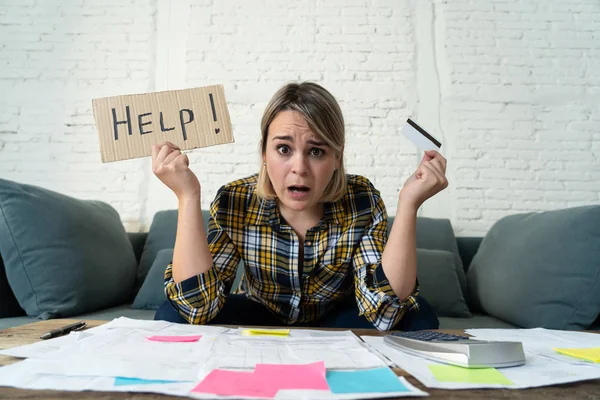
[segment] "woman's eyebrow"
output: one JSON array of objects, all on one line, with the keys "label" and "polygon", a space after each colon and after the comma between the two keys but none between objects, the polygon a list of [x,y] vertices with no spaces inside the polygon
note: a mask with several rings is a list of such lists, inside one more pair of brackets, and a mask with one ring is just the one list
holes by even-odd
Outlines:
[{"label": "woman's eyebrow", "polygon": [[288,135],[289,136],[274,136],[272,140],[280,140],[289,141],[293,142],[293,138],[292,137]]},{"label": "woman's eyebrow", "polygon": [[319,141],[314,139],[310,139],[306,142],[309,144],[320,146],[328,146],[328,144],[327,143],[323,141]]},{"label": "woman's eyebrow", "polygon": [[[307,139],[307,144],[319,146],[329,146],[326,142],[317,140],[318,139],[309,139],[308,141]],[[287,135],[285,136],[274,136],[272,139],[273,141],[278,140],[294,142],[294,140],[292,136]]]}]

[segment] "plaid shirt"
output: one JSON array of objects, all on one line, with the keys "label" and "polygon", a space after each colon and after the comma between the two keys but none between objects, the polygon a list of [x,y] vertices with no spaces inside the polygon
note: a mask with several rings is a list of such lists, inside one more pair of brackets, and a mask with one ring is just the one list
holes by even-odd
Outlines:
[{"label": "plaid shirt", "polygon": [[260,200],[256,195],[257,175],[232,182],[220,188],[211,206],[207,233],[210,251],[213,257],[214,267],[204,273],[175,284],[172,278],[172,264],[165,271],[165,284],[167,296],[176,308],[193,324],[203,324],[215,317],[225,302],[235,276],[240,259],[244,261],[244,272],[240,287],[247,297],[262,304],[275,314],[286,324],[309,323],[323,316],[350,293],[354,292],[360,312],[379,330],[389,330],[397,323],[408,309],[416,309],[417,288],[406,300],[400,301],[393,291],[383,272],[381,259],[387,238],[387,216],[385,207],[379,193],[367,178],[348,174],[348,191],[342,199],[334,203],[324,203],[324,216],[318,224],[307,231],[304,243],[304,265],[299,268],[299,238],[288,224],[281,218],[274,200]]}]

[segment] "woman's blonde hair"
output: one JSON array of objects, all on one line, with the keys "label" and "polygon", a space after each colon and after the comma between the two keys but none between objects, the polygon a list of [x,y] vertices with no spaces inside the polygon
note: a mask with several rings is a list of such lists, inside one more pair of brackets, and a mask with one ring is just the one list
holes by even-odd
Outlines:
[{"label": "woman's blonde hair", "polygon": [[[335,170],[332,178],[320,200],[322,202],[334,202],[340,199],[346,192],[347,188],[346,175],[343,160],[343,154],[345,139],[345,127],[342,112],[336,100],[328,91],[318,84],[309,82],[289,83],[278,90],[271,99],[264,112],[261,123],[261,142],[260,146],[261,156],[265,155],[269,126],[279,112],[287,110],[293,110],[302,114],[312,131],[316,134],[332,148],[339,159],[339,167]],[[267,173],[265,165],[261,163],[257,185],[257,196],[264,199],[273,199],[277,197]]]}]

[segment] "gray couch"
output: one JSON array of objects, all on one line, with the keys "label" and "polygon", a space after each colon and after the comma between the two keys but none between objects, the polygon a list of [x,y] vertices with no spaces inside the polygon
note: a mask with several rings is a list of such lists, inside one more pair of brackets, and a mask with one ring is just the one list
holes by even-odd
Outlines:
[{"label": "gray couch", "polygon": [[[148,233],[126,233],[115,210],[105,203],[79,200],[44,189],[0,179],[0,254],[6,266],[0,265],[0,329],[33,322],[43,318],[67,318],[110,320],[121,316],[152,320],[156,308],[164,299],[162,274],[172,255],[177,221],[177,210],[157,212]],[[597,329],[600,307],[600,205],[543,213],[518,214],[498,221],[484,237],[455,237],[449,220],[418,217],[417,223],[418,275],[422,295],[434,306],[443,329],[537,327],[564,329]],[[244,270],[240,264],[236,283]]]},{"label": "gray couch", "polygon": [[[124,303],[111,308],[103,309],[70,317],[83,320],[110,320],[121,316],[142,319],[153,319],[155,309],[137,309],[131,308],[135,297]],[[488,327],[493,328],[502,328],[514,326],[481,312],[474,311],[471,317],[440,317],[440,328],[456,329]],[[461,260],[461,266],[468,265],[476,252],[482,238],[478,237],[458,237],[455,241]],[[176,223],[176,211],[172,210],[159,213],[159,226],[155,223],[153,228],[162,230],[161,234],[174,230]],[[138,264],[141,260],[148,235],[147,231],[144,233],[127,233],[133,246]],[[0,318],[0,329],[16,326],[40,320],[34,316],[24,316]],[[435,220],[424,218],[419,218],[419,227],[424,230],[432,230],[448,223],[444,220]],[[419,232],[423,238],[427,238],[428,232]],[[165,246],[173,246],[168,241]],[[241,274],[243,266],[238,270]],[[237,281],[241,277],[238,273]],[[389,222],[394,222],[392,217]],[[156,244],[159,248],[163,245]]]}]

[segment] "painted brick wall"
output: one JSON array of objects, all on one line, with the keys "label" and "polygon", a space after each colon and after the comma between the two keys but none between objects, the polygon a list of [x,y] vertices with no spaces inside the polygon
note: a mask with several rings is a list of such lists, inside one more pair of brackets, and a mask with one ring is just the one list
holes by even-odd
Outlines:
[{"label": "painted brick wall", "polygon": [[451,135],[452,171],[453,179],[452,214],[458,233],[484,233],[497,218],[513,213],[554,209],[600,202],[600,36],[600,4],[596,1],[576,1],[564,2],[552,0],[531,2],[515,1],[470,2],[466,1],[440,2],[437,8],[442,51],[440,65],[443,130]]},{"label": "painted brick wall", "polygon": [[391,216],[396,212],[397,193],[418,162],[419,156],[411,144],[398,133],[407,116],[413,117],[443,142],[443,153],[448,159],[450,188],[425,204],[420,215],[451,218],[458,235],[482,234],[501,216],[516,212],[544,210],[600,202],[600,39],[600,6],[597,1],[486,1],[379,1],[355,0],[276,2],[272,1],[146,0],[125,5],[118,1],[2,1],[0,13],[0,177],[44,186],[76,197],[101,199],[115,206],[129,230],[147,229],[155,210],[177,207],[174,196],[151,174],[149,159],[101,164],[90,102],[95,97],[223,83],[229,103],[236,143],[189,152],[193,168],[203,184],[203,206],[207,207],[220,184],[257,171],[260,117],[274,91],[289,80],[313,80],[326,86],[340,101],[347,123],[346,164],[349,172],[367,175],[381,191]]},{"label": "painted brick wall", "polygon": [[107,1],[64,0],[59,1],[7,0],[0,4],[0,136],[0,177],[46,187],[78,198],[103,200],[116,207],[128,229],[139,229],[140,216],[147,192],[144,178],[147,174],[144,161],[132,160],[121,163],[102,164],[100,160],[99,145],[91,107],[91,98],[130,93],[141,93],[154,90],[153,66],[155,62],[155,17],[156,5],[154,1],[133,1],[125,8],[119,0]]}]

